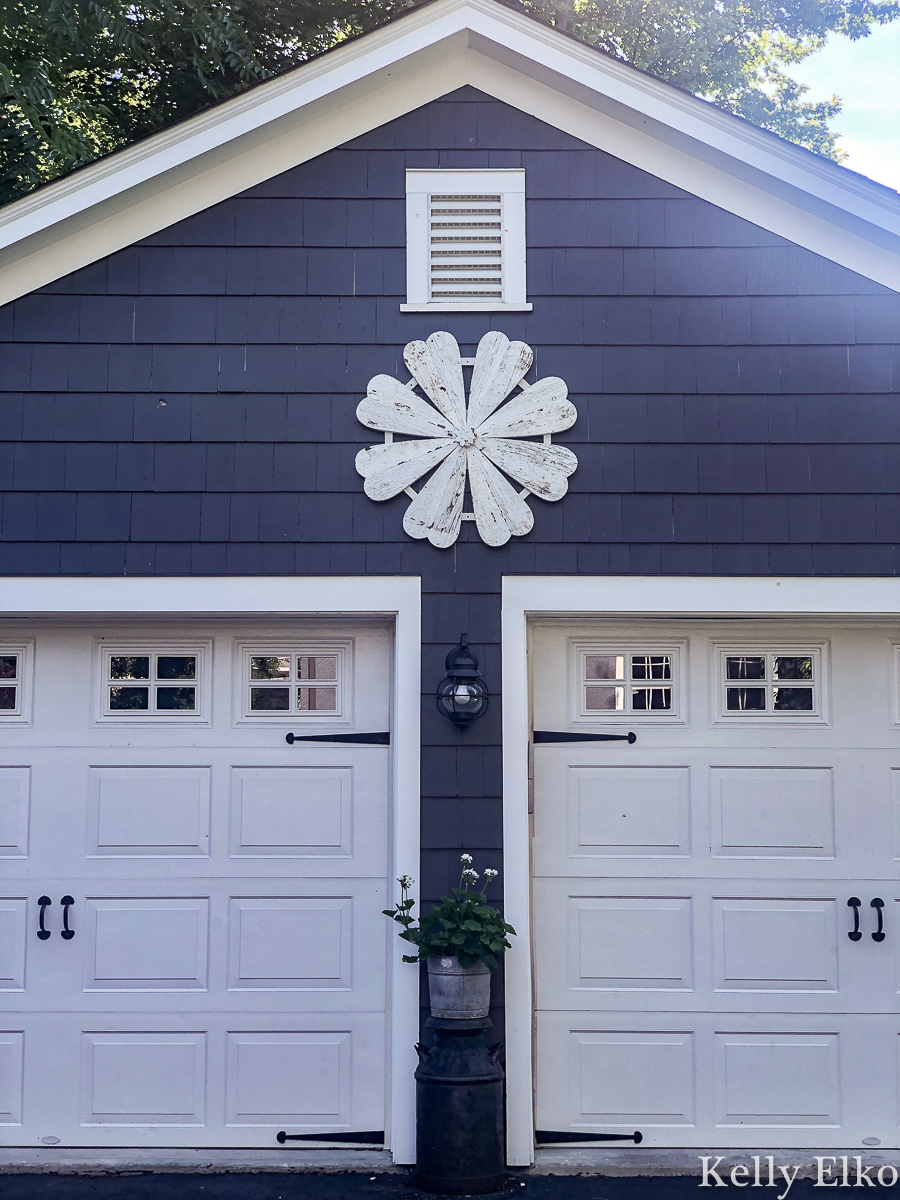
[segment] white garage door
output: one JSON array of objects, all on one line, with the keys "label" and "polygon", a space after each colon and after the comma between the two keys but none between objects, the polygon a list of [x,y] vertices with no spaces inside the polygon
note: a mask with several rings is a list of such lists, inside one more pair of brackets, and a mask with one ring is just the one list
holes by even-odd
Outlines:
[{"label": "white garage door", "polygon": [[534,904],[538,1130],[612,1133],[640,1129],[648,1146],[898,1146],[898,1066],[900,1055],[900,719],[897,626],[814,626],[785,623],[692,621],[676,624],[535,626],[533,639],[534,729],[546,733],[636,733],[637,741],[538,742],[534,750]]},{"label": "white garage door", "polygon": [[331,624],[231,625],[200,622],[182,627],[5,628],[0,646],[0,1059],[0,1140],[7,1145],[275,1146],[275,1132],[383,1131],[385,1090],[386,880],[388,865],[388,749],[383,745],[286,741],[286,734],[330,736],[389,731],[391,636],[386,627]]}]

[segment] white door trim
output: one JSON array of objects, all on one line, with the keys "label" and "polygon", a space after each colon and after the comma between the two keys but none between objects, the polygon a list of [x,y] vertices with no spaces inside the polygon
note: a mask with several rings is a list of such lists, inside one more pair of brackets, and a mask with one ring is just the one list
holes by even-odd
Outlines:
[{"label": "white door trim", "polygon": [[533,1083],[530,837],[528,811],[528,745],[530,734],[530,710],[526,623],[529,616],[586,613],[595,615],[744,616],[788,615],[885,616],[900,614],[900,579],[884,578],[669,577],[665,576],[551,577],[504,577],[502,584],[502,664],[504,895],[505,917],[519,932],[506,958],[507,1144],[509,1165],[525,1166],[533,1162]]},{"label": "white door trim", "polygon": [[[418,878],[420,846],[419,822],[421,647],[421,581],[419,577],[366,577],[64,578],[13,577],[0,580],[0,614],[7,616],[128,614],[133,615],[185,614],[277,616],[345,614],[391,616],[395,622],[392,760],[392,861],[388,868],[391,879],[404,872]],[[419,1026],[419,972],[401,961],[402,944],[394,938],[389,1006],[390,1118],[386,1133],[395,1163],[415,1162],[415,1068],[418,1062],[413,1046]]]}]

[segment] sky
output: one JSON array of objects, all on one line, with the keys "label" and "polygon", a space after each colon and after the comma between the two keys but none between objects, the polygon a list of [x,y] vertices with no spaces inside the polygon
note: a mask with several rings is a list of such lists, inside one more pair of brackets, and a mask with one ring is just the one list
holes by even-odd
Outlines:
[{"label": "sky", "polygon": [[825,48],[788,70],[792,76],[811,88],[805,99],[815,101],[829,98],[834,93],[843,98],[843,111],[831,121],[831,127],[842,134],[838,146],[849,154],[844,166],[900,191],[900,20],[889,25],[876,27],[869,37],[855,42],[842,37],[831,36]]}]

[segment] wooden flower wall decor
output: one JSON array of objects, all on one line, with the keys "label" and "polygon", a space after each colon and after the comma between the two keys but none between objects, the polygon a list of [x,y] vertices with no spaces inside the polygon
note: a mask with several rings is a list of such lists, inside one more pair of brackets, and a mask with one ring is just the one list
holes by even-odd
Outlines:
[{"label": "wooden flower wall decor", "polygon": [[[461,358],[457,341],[449,332],[435,332],[426,340],[407,343],[403,358],[413,377],[406,385],[385,374],[374,376],[356,413],[362,424],[385,433],[385,444],[365,448],[356,456],[356,468],[365,481],[365,492],[372,500],[385,501],[404,491],[413,499],[402,522],[406,533],[417,539],[427,538],[435,547],[448,548],[458,539],[462,519],[473,519],[483,542],[496,547],[531,530],[535,518],[525,499],[531,493],[552,502],[567,492],[568,478],[577,467],[577,458],[569,449],[551,443],[551,434],[570,428],[578,416],[562,379],[551,376],[529,385],[523,380],[533,361],[532,348],[520,341],[511,342],[502,332],[491,331],[481,339],[475,356],[467,404],[462,366],[473,363]],[[463,513],[467,477],[474,512]],[[432,475],[417,494],[411,485],[430,471]],[[409,435],[408,440],[393,440],[395,435]],[[509,479],[523,486],[516,491]]]}]

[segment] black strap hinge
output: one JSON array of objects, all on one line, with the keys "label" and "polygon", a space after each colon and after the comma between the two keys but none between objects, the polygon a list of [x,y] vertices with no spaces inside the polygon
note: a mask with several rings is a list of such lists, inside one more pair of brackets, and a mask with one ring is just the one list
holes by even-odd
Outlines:
[{"label": "black strap hinge", "polygon": [[534,744],[549,743],[595,742],[605,742],[624,741],[634,745],[638,737],[633,731],[626,734],[596,734],[572,732],[562,732],[542,731],[535,730],[532,735]]},{"label": "black strap hinge", "polygon": [[384,732],[333,734],[320,734],[298,735],[291,733],[286,734],[285,739],[288,745],[292,745],[297,742],[319,742],[361,745],[374,745],[385,746],[390,745],[391,735],[389,731]]},{"label": "black strap hinge", "polygon": [[629,1141],[639,1144],[643,1141],[643,1135],[639,1130],[629,1134],[592,1133],[583,1132],[535,1130],[535,1141],[537,1145],[572,1143],[581,1143],[623,1141]]},{"label": "black strap hinge", "polygon": [[376,1145],[384,1145],[385,1139],[384,1131],[372,1131],[352,1132],[342,1131],[329,1133],[325,1132],[298,1134],[289,1134],[284,1131],[279,1131],[276,1135],[276,1139],[281,1145],[288,1141],[305,1141],[331,1143],[342,1143]]}]

